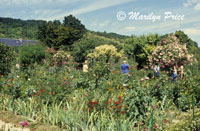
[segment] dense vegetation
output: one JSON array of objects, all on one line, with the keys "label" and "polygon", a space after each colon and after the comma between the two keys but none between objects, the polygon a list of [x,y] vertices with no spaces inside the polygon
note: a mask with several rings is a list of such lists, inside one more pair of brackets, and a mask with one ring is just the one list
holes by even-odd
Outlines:
[{"label": "dense vegetation", "polygon": [[[95,131],[118,130],[122,131],[137,130],[161,130],[180,130],[184,128],[187,131],[193,130],[195,131],[200,130],[199,120],[200,92],[200,50],[197,46],[197,43],[191,40],[184,32],[180,31],[162,36],[158,34],[152,34],[128,37],[115,34],[111,34],[88,31],[80,21],[71,15],[66,17],[62,23],[56,20],[42,23],[39,28],[40,39],[42,42],[35,45],[28,45],[13,49],[1,44],[0,61],[1,72],[5,71],[5,75],[0,75],[0,110],[11,111],[17,115],[23,115],[29,122],[34,121],[57,126],[63,129],[72,130],[88,130]],[[121,64],[125,59],[130,66],[129,71],[129,75],[125,76],[121,73]],[[161,67],[160,77],[151,77],[154,72],[152,68],[157,62]],[[174,81],[171,80],[171,74],[174,66],[178,66],[178,78]],[[184,112],[189,114],[188,118],[184,118],[177,123],[174,121]],[[180,78],[179,69],[180,66],[184,66],[184,78]],[[83,72],[81,64],[87,64],[89,68]],[[5,70],[4,69],[8,63],[7,59],[11,56],[15,58],[9,60],[9,67]],[[6,53],[12,49],[12,53]],[[74,37],[74,33],[79,35]]]},{"label": "dense vegetation", "polygon": [[30,39],[37,40],[38,34],[37,35],[39,25],[40,25],[46,22],[45,21],[39,20],[24,20],[8,18],[4,18],[0,17],[0,38],[11,38],[20,39],[18,38],[26,39]]}]

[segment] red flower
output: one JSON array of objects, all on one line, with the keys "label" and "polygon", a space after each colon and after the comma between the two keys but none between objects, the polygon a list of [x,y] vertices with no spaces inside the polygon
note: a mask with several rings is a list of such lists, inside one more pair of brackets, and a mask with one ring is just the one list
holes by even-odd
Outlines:
[{"label": "red flower", "polygon": [[112,102],[112,99],[110,99],[110,102]]},{"label": "red flower", "polygon": [[168,120],[164,120],[164,123],[168,123]]},{"label": "red flower", "polygon": [[159,127],[156,125],[154,125],[154,129],[157,129]]},{"label": "red flower", "polygon": [[40,94],[41,93],[37,93],[35,94],[39,96]]},{"label": "red flower", "polygon": [[89,111],[92,111],[91,107],[90,109],[89,107]]},{"label": "red flower", "polygon": [[94,101],[93,104],[98,104],[98,102],[96,101]]},{"label": "red flower", "polygon": [[9,84],[6,86],[10,87],[12,85]]},{"label": "red flower", "polygon": [[55,92],[52,92],[53,95],[55,95]]},{"label": "red flower", "polygon": [[117,109],[121,109],[122,107],[122,105],[118,105],[117,108]]},{"label": "red flower", "polygon": [[14,79],[12,78],[10,79],[11,83]]},{"label": "red flower", "polygon": [[121,111],[120,114],[125,114],[125,111]]},{"label": "red flower", "polygon": [[89,101],[88,104],[98,104],[98,102],[96,101],[92,102],[94,101]]},{"label": "red flower", "polygon": [[122,97],[120,96],[118,96],[118,99],[122,99]]},{"label": "red flower", "polygon": [[52,95],[51,91],[50,93],[49,91],[49,95]]},{"label": "red flower", "polygon": [[41,92],[44,93],[46,91],[43,89],[41,89]]},{"label": "red flower", "polygon": [[120,104],[120,101],[116,101],[115,103],[116,105]]}]

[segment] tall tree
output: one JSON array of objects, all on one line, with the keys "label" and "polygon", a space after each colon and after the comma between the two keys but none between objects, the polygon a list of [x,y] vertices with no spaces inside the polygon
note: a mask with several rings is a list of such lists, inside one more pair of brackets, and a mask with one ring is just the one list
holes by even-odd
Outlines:
[{"label": "tall tree", "polygon": [[45,23],[39,27],[39,39],[43,42],[49,47],[54,47],[55,49],[64,48],[62,47],[66,48],[71,49],[71,46],[73,43],[81,38],[82,38],[83,34],[85,33],[85,29],[84,25],[81,24],[80,21],[71,15],[66,17],[65,18],[62,25],[61,22],[57,20],[53,21],[54,22],[50,21],[47,23]]}]

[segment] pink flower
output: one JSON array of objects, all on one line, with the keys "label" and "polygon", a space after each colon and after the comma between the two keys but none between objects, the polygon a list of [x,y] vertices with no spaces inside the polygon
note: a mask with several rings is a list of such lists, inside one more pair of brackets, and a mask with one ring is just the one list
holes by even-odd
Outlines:
[{"label": "pink flower", "polygon": [[25,128],[26,127],[29,125],[28,121],[25,121],[24,124]]},{"label": "pink flower", "polygon": [[19,125],[23,126],[21,127],[25,127],[29,126],[29,125],[28,121],[23,121],[25,122],[20,122]]},{"label": "pink flower", "polygon": [[157,129],[159,127],[156,125],[154,125],[154,129]]}]

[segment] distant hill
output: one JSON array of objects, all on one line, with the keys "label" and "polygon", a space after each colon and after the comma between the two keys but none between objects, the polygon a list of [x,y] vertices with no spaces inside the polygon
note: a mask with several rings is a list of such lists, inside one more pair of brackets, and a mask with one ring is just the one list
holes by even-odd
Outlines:
[{"label": "distant hill", "polygon": [[[31,40],[37,40],[38,38],[37,34],[39,25],[40,25],[46,22],[47,21],[39,20],[25,20],[10,18],[4,18],[0,17],[0,38],[4,38],[19,39],[19,38]],[[127,38],[130,36],[121,35],[116,33],[98,32],[92,31],[88,31],[96,35],[106,37],[104,38],[114,39],[119,41]]]},{"label": "distant hill", "polygon": [[38,20],[25,20],[9,18],[4,18],[0,17],[0,38],[8,38],[17,39],[21,38],[24,39],[37,40],[37,36],[38,28],[39,25],[45,22],[46,21]]}]

